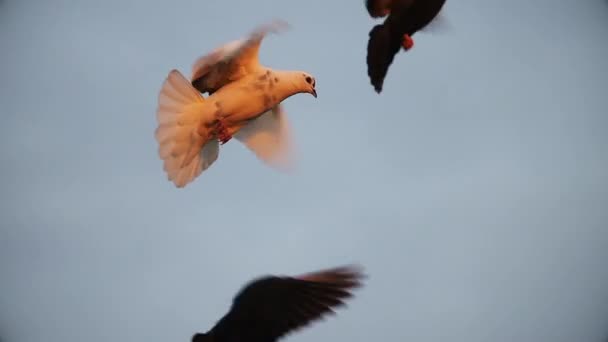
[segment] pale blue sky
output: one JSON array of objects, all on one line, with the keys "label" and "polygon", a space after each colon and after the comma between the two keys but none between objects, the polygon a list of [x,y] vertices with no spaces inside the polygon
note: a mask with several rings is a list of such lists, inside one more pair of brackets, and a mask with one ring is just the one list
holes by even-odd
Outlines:
[{"label": "pale blue sky", "polygon": [[[340,314],[288,338],[293,342],[317,341],[598,342],[608,336],[608,83],[608,6],[604,0],[448,0],[445,10],[449,31],[415,35],[415,49],[397,56],[380,97],[374,93],[365,73],[366,36],[373,25],[361,1],[221,0],[155,1],[146,0],[72,1],[5,0],[0,5],[0,99],[3,122],[0,126],[0,225],[0,334],[4,342],[137,341],[157,342],[188,341],[194,331],[205,331],[227,310],[233,294],[250,278],[267,273],[295,274],[352,262],[362,263],[370,277],[367,284]],[[235,140],[223,147],[218,162],[187,188],[179,190],[166,180],[153,136],[158,91],[169,70],[176,67],[187,75],[195,58],[273,18],[284,18],[293,28],[264,41],[260,59],[270,67],[304,69],[317,77],[319,99],[301,94],[285,101],[300,151],[300,169],[294,176],[282,175],[266,167]]]}]

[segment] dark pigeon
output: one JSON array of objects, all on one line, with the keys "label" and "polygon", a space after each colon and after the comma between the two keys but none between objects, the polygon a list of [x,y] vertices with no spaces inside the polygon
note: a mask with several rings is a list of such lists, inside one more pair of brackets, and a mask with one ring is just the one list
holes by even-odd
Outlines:
[{"label": "dark pigeon", "polygon": [[346,299],[352,296],[350,290],[360,286],[363,276],[358,268],[349,266],[324,270],[295,277],[285,276],[266,276],[253,281],[247,285],[234,297],[232,305],[228,313],[219,320],[212,329],[205,333],[196,333],[192,338],[192,342],[274,342],[286,335],[308,325],[312,322],[320,319],[328,314],[333,313],[335,308],[343,306]]},{"label": "dark pigeon", "polygon": [[377,94],[382,91],[384,79],[395,56],[402,47],[406,52],[413,47],[413,41],[411,37],[418,31],[423,29],[436,19],[446,0],[366,0],[365,5],[371,17],[376,18],[388,16],[383,24],[377,25],[370,31],[367,52],[368,75]]}]

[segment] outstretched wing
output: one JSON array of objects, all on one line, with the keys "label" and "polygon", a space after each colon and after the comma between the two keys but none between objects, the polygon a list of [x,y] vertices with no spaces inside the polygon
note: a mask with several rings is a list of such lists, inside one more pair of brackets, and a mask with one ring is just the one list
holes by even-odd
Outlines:
[{"label": "outstretched wing", "polygon": [[395,56],[401,47],[401,37],[398,35],[392,34],[390,27],[386,22],[385,24],[376,26],[370,31],[367,52],[367,69],[370,80],[376,91],[378,94],[382,91],[384,80],[388,71],[389,67],[392,63]]},{"label": "outstretched wing", "polygon": [[249,122],[233,136],[240,141],[248,148],[255,153],[258,158],[271,167],[284,171],[291,170],[294,162],[293,157],[293,144],[288,119],[282,105],[279,104],[259,117]]},{"label": "outstretched wing", "polygon": [[269,276],[253,281],[243,289],[235,296],[231,310],[215,326],[210,333],[222,341],[274,341],[287,334],[305,326],[333,312],[335,308],[343,306],[346,299],[352,296],[351,290],[361,285],[362,274],[358,268],[350,266],[324,270],[296,277],[285,277]]},{"label": "outstretched wing", "polygon": [[278,32],[289,25],[285,22],[277,20],[257,27],[247,38],[231,42],[220,47],[196,60],[192,68],[192,85],[202,93],[207,92],[211,94],[223,86],[231,82],[235,81],[259,68],[258,52],[262,39],[270,32]]}]

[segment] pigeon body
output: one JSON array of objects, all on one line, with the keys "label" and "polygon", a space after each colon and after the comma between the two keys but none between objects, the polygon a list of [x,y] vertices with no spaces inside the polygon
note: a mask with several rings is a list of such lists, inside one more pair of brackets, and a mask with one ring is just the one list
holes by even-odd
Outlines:
[{"label": "pigeon body", "polygon": [[285,276],[268,276],[259,278],[246,285],[234,298],[230,309],[207,333],[197,333],[193,335],[191,342],[275,342],[288,334],[304,327],[333,312],[338,307],[343,306],[346,299],[352,296],[351,290],[361,285],[362,274],[356,267],[340,267],[319,271],[295,277]]},{"label": "pigeon body", "polygon": [[417,32],[423,29],[436,19],[446,0],[366,0],[366,7],[370,15],[375,18],[388,16],[384,23],[376,26],[370,31],[367,50],[367,58],[368,76],[377,93],[382,91],[384,81],[390,65],[401,48],[407,51],[412,48],[414,43],[411,37]]},{"label": "pigeon body", "polygon": [[[258,61],[258,50],[262,39],[267,32],[277,27],[273,25],[266,25],[256,30],[248,39],[230,43],[197,60],[193,69],[193,78],[189,81],[178,70],[172,70],[164,81],[159,96],[157,114],[158,127],[155,134],[159,147],[159,155],[169,179],[178,187],[183,187],[190,183],[212,164],[219,157],[219,144],[228,142],[233,136],[247,146],[262,160],[278,168],[290,162],[289,137],[285,114],[281,107],[281,102],[290,96],[300,93],[309,93],[316,97],[315,79],[307,72],[276,70],[262,66]],[[209,93],[207,99],[200,93]]]}]

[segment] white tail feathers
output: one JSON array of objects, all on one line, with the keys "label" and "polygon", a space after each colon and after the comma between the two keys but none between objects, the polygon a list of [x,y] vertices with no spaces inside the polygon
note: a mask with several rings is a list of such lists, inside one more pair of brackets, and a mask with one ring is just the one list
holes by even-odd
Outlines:
[{"label": "white tail feathers", "polygon": [[159,155],[164,163],[164,169],[169,179],[178,187],[183,187],[195,179],[217,159],[219,154],[219,144],[216,138],[209,140],[209,135],[201,132],[199,128],[204,121],[211,119],[206,117],[210,111],[206,110],[206,103],[202,96],[178,70],[172,70],[167,77],[162,86],[159,96],[157,114],[158,127],[155,133],[155,137],[159,144]]}]

